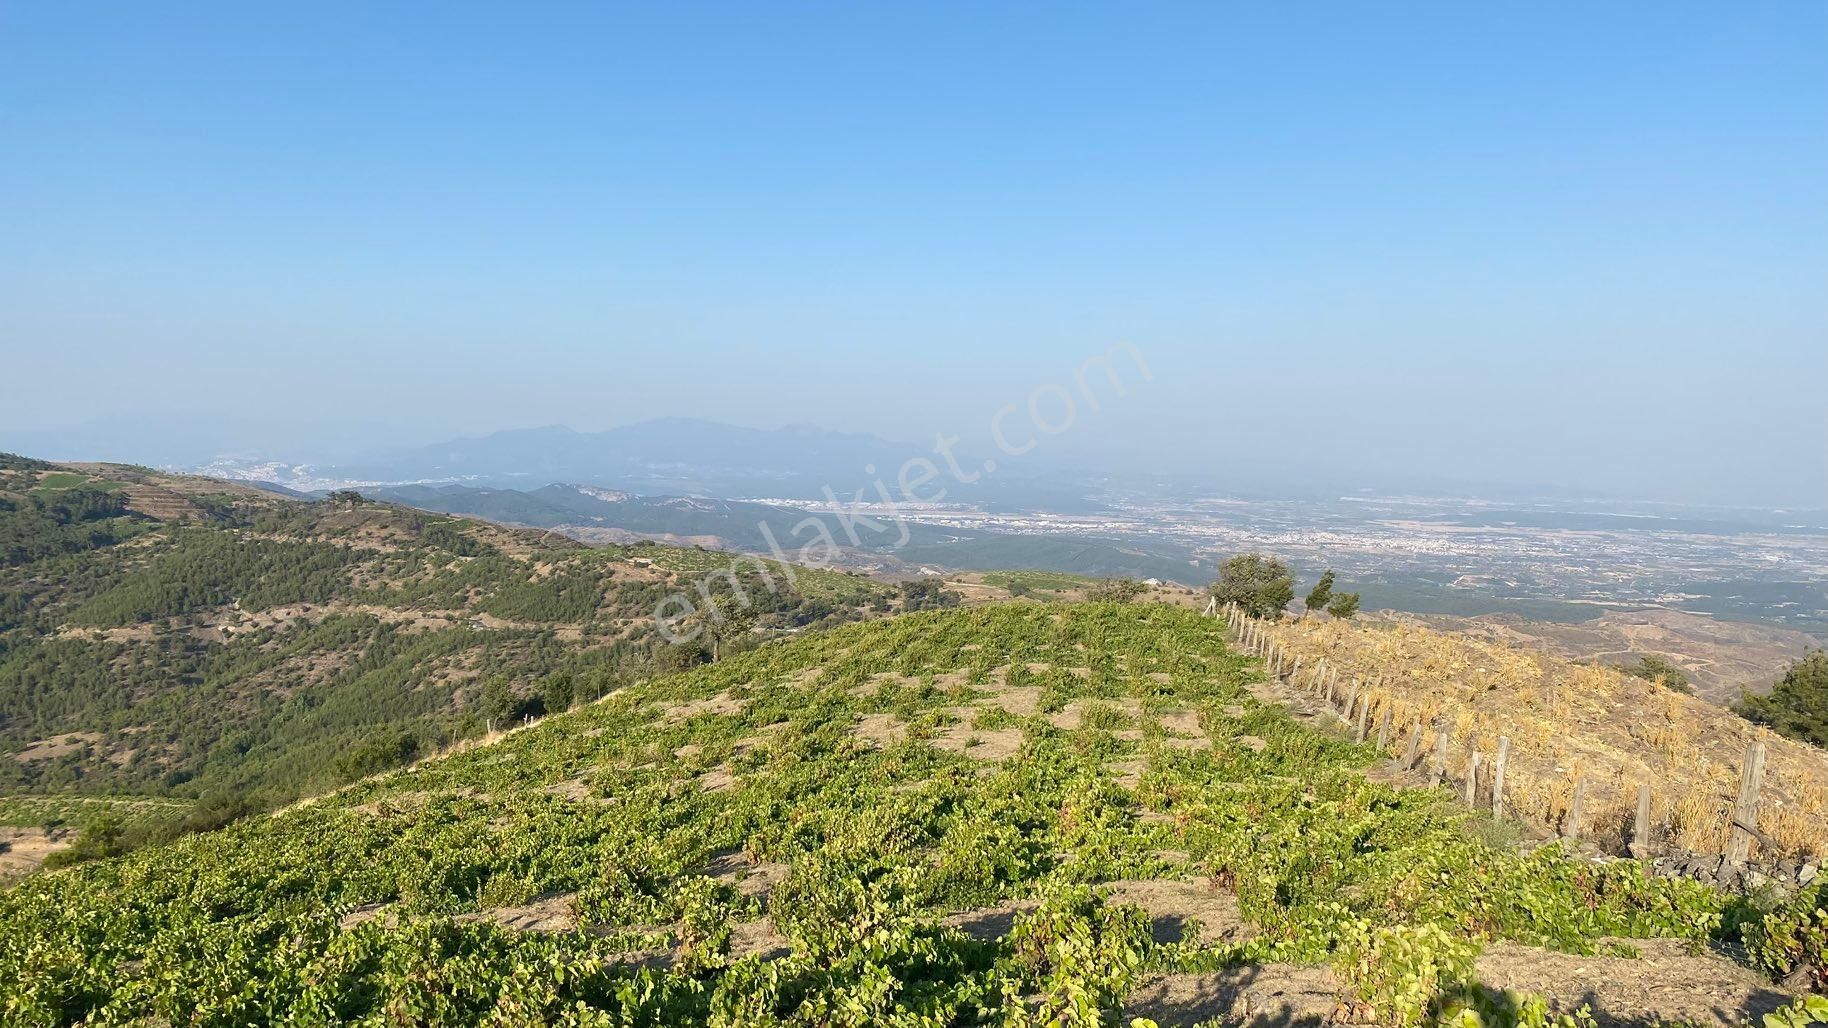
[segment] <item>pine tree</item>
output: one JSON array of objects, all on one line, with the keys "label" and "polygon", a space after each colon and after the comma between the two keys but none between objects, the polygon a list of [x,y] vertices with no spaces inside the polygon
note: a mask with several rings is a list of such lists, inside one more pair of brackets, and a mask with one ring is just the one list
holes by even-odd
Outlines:
[{"label": "pine tree", "polygon": [[1735,707],[1736,711],[1751,721],[1769,726],[1782,734],[1820,746],[1828,746],[1828,651],[1817,650],[1807,654],[1793,664],[1767,695],[1748,694]]},{"label": "pine tree", "polygon": [[1317,612],[1325,609],[1332,594],[1332,588],[1335,581],[1335,572],[1331,569],[1327,569],[1305,599],[1305,608],[1311,612]]},{"label": "pine tree", "polygon": [[495,676],[487,680],[483,687],[478,704],[479,711],[492,729],[509,727],[519,710],[519,702],[510,689],[505,678]]}]

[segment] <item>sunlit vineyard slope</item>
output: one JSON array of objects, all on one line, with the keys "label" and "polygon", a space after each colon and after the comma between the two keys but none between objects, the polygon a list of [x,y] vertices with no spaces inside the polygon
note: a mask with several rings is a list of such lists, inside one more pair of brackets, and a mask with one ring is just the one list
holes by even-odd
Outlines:
[{"label": "sunlit vineyard slope", "polygon": [[[638,684],[485,745],[374,778],[302,806],[115,860],[37,876],[0,895],[0,1006],[9,1024],[1093,1025],[1136,1016],[1179,1025],[1251,1010],[1275,1023],[1334,1017],[1397,1025],[1476,1008],[1495,1023],[1543,1023],[1541,1001],[1482,991],[1482,976],[1579,1005],[1556,949],[1579,953],[1587,997],[1603,1014],[1671,1016],[1712,1023],[1768,1010],[1785,996],[1744,968],[1658,940],[1743,936],[1744,907],[1692,882],[1647,877],[1638,864],[1570,861],[1552,846],[1524,856],[1440,791],[1390,789],[1365,777],[1379,755],[1255,698],[1260,668],[1228,647],[1219,621],[1167,606],[1007,604],[904,616],[843,627]],[[1652,993],[1606,990],[1614,969],[1649,966],[1669,980]]]}]

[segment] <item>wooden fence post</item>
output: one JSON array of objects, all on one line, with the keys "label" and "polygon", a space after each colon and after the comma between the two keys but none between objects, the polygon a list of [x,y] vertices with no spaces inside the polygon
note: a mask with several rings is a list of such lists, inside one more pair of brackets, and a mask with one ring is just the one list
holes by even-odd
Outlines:
[{"label": "wooden fence post", "polygon": [[1580,834],[1587,780],[1584,777],[1577,779],[1569,812],[1561,833],[1563,838],[1571,840],[1578,839]]},{"label": "wooden fence post", "polygon": [[1508,735],[1500,738],[1493,767],[1492,782],[1492,810],[1496,818],[1502,818],[1504,813],[1504,782],[1510,744]]},{"label": "wooden fence post", "polygon": [[1465,803],[1470,807],[1476,807],[1478,774],[1481,763],[1482,754],[1475,749],[1470,754],[1468,772],[1464,792]]},{"label": "wooden fence post", "polygon": [[1418,721],[1412,728],[1401,766],[1406,770],[1413,769],[1420,756],[1420,747],[1423,734],[1423,724]]},{"label": "wooden fence post", "polygon": [[1634,858],[1643,859],[1651,854],[1650,826],[1651,804],[1651,788],[1649,782],[1641,782],[1639,786],[1637,807],[1633,827],[1632,839],[1629,845],[1629,852]]},{"label": "wooden fence post", "polygon": [[1749,857],[1752,844],[1755,838],[1765,760],[1765,743],[1756,739],[1748,748],[1744,765],[1740,790],[1734,811],[1732,827],[1726,854],[1727,859],[1736,864],[1744,863]]},{"label": "wooden fence post", "polygon": [[1370,706],[1370,698],[1367,693],[1359,707],[1356,723],[1355,741],[1361,743],[1367,739],[1368,713]]},{"label": "wooden fence post", "polygon": [[1450,744],[1449,733],[1445,728],[1437,731],[1433,769],[1433,780],[1437,785],[1446,779]]},{"label": "wooden fence post", "polygon": [[1377,746],[1380,752],[1387,751],[1389,736],[1393,715],[1392,708],[1386,703],[1379,722],[1377,737]]}]

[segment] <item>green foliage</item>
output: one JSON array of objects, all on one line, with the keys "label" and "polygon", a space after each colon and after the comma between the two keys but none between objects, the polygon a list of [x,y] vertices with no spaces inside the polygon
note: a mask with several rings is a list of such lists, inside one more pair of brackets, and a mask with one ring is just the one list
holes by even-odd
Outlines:
[{"label": "green foliage", "polygon": [[1828,651],[1814,650],[1795,661],[1769,693],[1764,695],[1750,694],[1744,696],[1733,709],[1749,720],[1769,726],[1781,734],[1819,746],[1828,747]]},{"label": "green foliage", "polygon": [[55,465],[9,452],[0,451],[0,470],[9,471],[50,471]]},{"label": "green foliage", "polygon": [[478,712],[494,729],[509,727],[520,718],[523,709],[522,702],[510,689],[505,678],[498,676],[486,680],[478,701]]},{"label": "green foliage", "polygon": [[1685,670],[1659,654],[1643,654],[1636,664],[1617,665],[1617,669],[1635,677],[1654,682],[1681,693],[1692,693],[1692,688]]},{"label": "green foliage", "polygon": [[1307,610],[1317,612],[1325,609],[1331,597],[1336,576],[1333,570],[1329,569],[1324,572],[1305,598],[1304,604]]},{"label": "green foliage", "polygon": [[[1495,849],[1466,831],[1465,812],[1430,790],[1398,791],[1365,779],[1368,750],[1313,731],[1248,692],[1257,664],[1227,649],[1219,622],[1184,609],[1144,604],[1006,605],[921,613],[787,639],[643,683],[484,745],[365,780],[306,805],[25,881],[0,895],[0,1003],[9,1025],[143,1024],[1006,1025],[1120,1024],[1122,998],[1148,975],[1267,961],[1340,962],[1362,1001],[1456,1012],[1454,990],[1479,942],[1500,938],[1590,952],[1601,938],[1664,935],[1704,939],[1720,927],[1723,898],[1698,884],[1651,877],[1632,862],[1594,866],[1547,847],[1525,856]],[[1155,942],[1143,910],[1111,900],[1105,882],[1183,875],[1228,885],[1256,936],[1246,943]],[[989,726],[1021,731],[1018,756],[991,764],[937,745],[956,708],[977,700]],[[979,693],[1026,681],[1061,702],[1095,701],[1077,730],[1008,711]],[[520,933],[468,914],[562,895],[578,930]],[[1020,902],[1022,911],[1002,938],[978,939],[944,922],[946,912]],[[738,953],[732,929],[767,913],[790,946],[777,960]],[[1197,713],[1211,748],[1176,747],[1151,719],[1170,710]],[[734,861],[779,877],[766,896],[749,895],[715,870]],[[906,725],[903,740],[872,744],[856,732],[865,717]],[[1141,784],[1119,785],[1114,764],[1141,762]],[[673,940],[669,966],[638,959]],[[1143,724],[1140,739],[1117,735],[1117,724]]]},{"label": "green foliage", "polygon": [[1079,575],[1035,570],[1008,570],[987,572],[982,575],[985,584],[1007,589],[1013,597],[1031,595],[1039,599],[1058,599],[1064,593],[1077,589],[1085,589],[1096,585],[1098,580]]},{"label": "green foliage", "polygon": [[112,813],[97,816],[83,828],[75,843],[66,849],[50,854],[44,864],[49,870],[85,862],[117,856],[128,851],[126,826]]},{"label": "green foliage", "polygon": [[1745,926],[1744,936],[1748,952],[1754,963],[1774,978],[1804,977],[1813,991],[1828,993],[1828,881],[1818,880],[1791,900]]},{"label": "green foliage", "polygon": [[433,522],[415,521],[411,525],[417,532],[419,539],[427,544],[449,552],[454,556],[469,558],[478,557],[492,552],[490,548],[463,531],[452,521],[437,521]]},{"label": "green foliage", "polygon": [[1033,913],[1018,920],[1004,945],[1022,982],[1041,999],[1032,1007],[1021,1003],[1010,1011],[1012,1023],[1031,1026],[1100,1024],[1140,977],[1152,950],[1149,920],[1138,907],[1107,906],[1101,897],[1083,885],[1055,892]]},{"label": "green foliage", "polygon": [[1828,997],[1812,994],[1798,998],[1788,1007],[1767,1015],[1763,1019],[1764,1028],[1805,1028],[1812,1025],[1828,1024]]},{"label": "green foliage", "polygon": [[1254,618],[1280,618],[1294,594],[1293,578],[1286,564],[1281,560],[1259,553],[1247,553],[1228,558],[1221,566],[1219,576],[1210,588],[1210,593],[1222,606],[1235,604]]},{"label": "green foliage", "polygon": [[78,472],[58,471],[53,471],[40,476],[37,483],[36,489],[40,491],[50,491],[71,489],[83,485],[89,481],[89,476]]},{"label": "green foliage", "polygon": [[549,712],[561,712],[571,708],[577,696],[576,686],[572,675],[566,672],[560,672],[547,676],[541,687],[541,696],[544,709]]},{"label": "green foliage", "polygon": [[1544,997],[1510,992],[1499,994],[1469,986],[1458,994],[1444,998],[1441,1004],[1442,1013],[1438,1020],[1442,1028],[1598,1028],[1598,1023],[1589,1006],[1584,1005],[1572,1013],[1552,1014]]},{"label": "green foliage", "polygon": [[69,622],[99,626],[123,625],[188,614],[233,603],[245,610],[257,611],[291,603],[324,603],[348,589],[348,568],[361,558],[357,550],[326,542],[298,542],[246,537],[209,528],[175,529],[169,544],[146,567],[127,573],[118,584],[68,614]]},{"label": "green foliage", "polygon": [[84,827],[97,820],[105,817],[117,820],[130,832],[179,820],[185,815],[191,804],[183,801],[161,798],[129,797],[61,796],[0,796],[0,827]]},{"label": "green foliage", "polygon": [[413,733],[392,727],[381,729],[337,757],[334,766],[338,774],[347,779],[362,777],[409,763],[419,753],[420,743]]},{"label": "green foliage", "polygon": [[1326,607],[1327,613],[1331,616],[1345,621],[1355,616],[1359,610],[1360,594],[1356,593],[1334,593],[1331,597]]},{"label": "green foliage", "polygon": [[[125,512],[120,484],[97,473],[46,492],[36,471],[0,471],[0,535],[14,564],[0,563],[0,792],[102,796],[158,794],[189,801],[231,794],[258,808],[280,804],[406,759],[394,744],[410,737],[426,750],[481,731],[488,725],[475,704],[484,682],[498,678],[518,699],[506,724],[565,705],[540,683],[567,675],[579,695],[594,698],[667,652],[651,628],[654,608],[673,591],[698,597],[695,581],[661,579],[628,563],[631,548],[588,549],[561,538],[526,536],[378,503],[304,503],[244,492],[195,493],[193,483],[172,486],[206,515],[165,523]],[[887,588],[846,574],[807,571],[794,581],[820,590],[815,598],[776,572],[772,589],[751,562],[709,581],[720,604],[746,588],[756,625],[768,632],[840,623],[860,614],[839,598],[886,598]],[[716,571],[738,564],[730,555],[640,547],[655,565],[677,559]],[[211,828],[245,811],[213,803],[183,823]],[[140,484],[155,472],[131,471],[127,481]],[[129,841],[155,837],[135,829]]]},{"label": "green foliage", "polygon": [[908,612],[937,609],[956,606],[962,601],[960,595],[944,589],[942,580],[923,578],[904,581],[900,586],[902,610]]},{"label": "green foliage", "polygon": [[51,492],[30,494],[13,501],[0,496],[0,568],[15,567],[61,555],[80,553],[109,546],[133,537],[144,529],[144,523],[129,518],[120,493],[100,487],[78,485]]},{"label": "green foliage", "polygon": [[664,547],[653,544],[643,544],[620,551],[650,559],[654,567],[666,569],[696,579],[711,573],[740,569],[751,579],[758,579],[763,568],[778,584],[781,591],[832,604],[858,604],[871,602],[885,595],[882,586],[863,576],[833,569],[788,565],[775,560],[700,548]]},{"label": "green foliage", "polygon": [[1086,591],[1086,600],[1098,602],[1130,603],[1139,598],[1147,591],[1145,585],[1130,578],[1103,579]]},{"label": "green foliage", "polygon": [[1477,947],[1471,940],[1455,937],[1439,926],[1374,925],[1353,919],[1344,924],[1334,966],[1342,980],[1351,984],[1361,1001],[1360,1019],[1394,1028],[1413,1028],[1431,1020],[1437,1013],[1441,997],[1464,991],[1472,980]]}]

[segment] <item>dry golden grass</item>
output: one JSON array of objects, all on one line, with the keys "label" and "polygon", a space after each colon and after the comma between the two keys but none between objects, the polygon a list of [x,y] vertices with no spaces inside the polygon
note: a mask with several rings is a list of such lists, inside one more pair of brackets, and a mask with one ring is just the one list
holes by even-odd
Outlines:
[{"label": "dry golden grass", "polygon": [[1747,746],[1757,738],[1768,746],[1759,826],[1786,855],[1828,856],[1828,753],[1774,735],[1709,702],[1613,670],[1413,625],[1371,625],[1307,618],[1264,626],[1268,636],[1303,667],[1303,684],[1319,661],[1337,671],[1342,694],[1356,679],[1371,698],[1373,726],[1386,708],[1393,712],[1392,750],[1405,746],[1412,724],[1426,723],[1430,745],[1438,729],[1450,731],[1449,768],[1455,777],[1464,777],[1473,750],[1484,754],[1481,778],[1486,780],[1500,737],[1511,740],[1505,788],[1507,811],[1547,827],[1560,828],[1570,809],[1576,778],[1587,779],[1580,834],[1605,846],[1622,848],[1642,781],[1652,784],[1653,821],[1669,844],[1700,852],[1722,852]]}]

